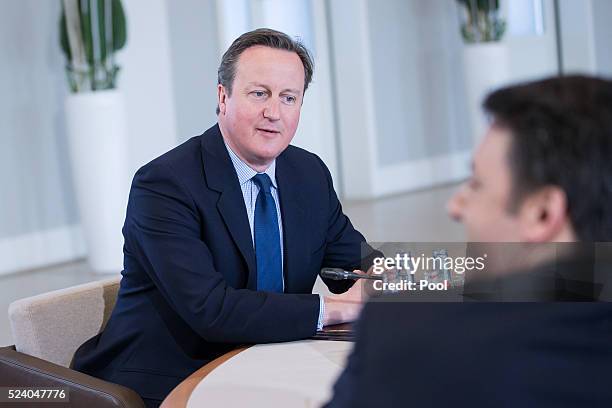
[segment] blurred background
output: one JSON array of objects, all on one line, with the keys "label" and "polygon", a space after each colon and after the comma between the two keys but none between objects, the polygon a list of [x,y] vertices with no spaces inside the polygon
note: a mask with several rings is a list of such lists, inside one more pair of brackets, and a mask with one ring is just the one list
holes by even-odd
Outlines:
[{"label": "blurred background", "polygon": [[[111,62],[119,68],[114,89],[72,93],[68,66],[76,60],[62,51],[60,18],[72,0],[0,0],[0,346],[12,342],[6,312],[9,303],[19,298],[96,279],[121,272],[121,226],[131,177],[140,166],[193,136],[198,135],[216,122],[216,72],[221,54],[238,35],[256,27],[271,27],[301,38],[315,57],[315,80],[307,92],[294,144],[317,153],[329,167],[346,213],[370,241],[461,241],[463,231],[446,218],[444,206],[457,184],[468,176],[471,151],[482,135],[485,123],[478,106],[486,91],[505,84],[564,73],[584,73],[612,76],[612,25],[612,0],[122,0],[127,40]],[[103,0],[74,0],[81,12],[89,10],[96,21]],[[108,94],[120,102],[107,102]],[[91,51],[100,57],[100,47]]]}]

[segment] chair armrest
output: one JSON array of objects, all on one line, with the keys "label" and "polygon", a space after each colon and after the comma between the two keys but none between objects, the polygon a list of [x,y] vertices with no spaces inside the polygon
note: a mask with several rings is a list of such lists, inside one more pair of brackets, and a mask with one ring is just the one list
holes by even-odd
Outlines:
[{"label": "chair armrest", "polygon": [[64,387],[68,389],[70,406],[81,406],[91,408],[144,408],[144,403],[136,392],[126,387],[108,382],[50,362],[16,351],[13,345],[6,347],[0,347],[0,370],[1,386],[30,387]]}]

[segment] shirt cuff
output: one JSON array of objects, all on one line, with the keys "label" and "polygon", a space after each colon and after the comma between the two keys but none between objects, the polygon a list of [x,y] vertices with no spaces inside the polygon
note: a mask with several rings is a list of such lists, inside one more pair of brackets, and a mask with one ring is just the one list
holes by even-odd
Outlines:
[{"label": "shirt cuff", "polygon": [[325,309],[325,305],[324,300],[322,295],[319,295],[320,305],[318,321],[317,326],[317,330],[319,331],[323,329],[323,322]]}]

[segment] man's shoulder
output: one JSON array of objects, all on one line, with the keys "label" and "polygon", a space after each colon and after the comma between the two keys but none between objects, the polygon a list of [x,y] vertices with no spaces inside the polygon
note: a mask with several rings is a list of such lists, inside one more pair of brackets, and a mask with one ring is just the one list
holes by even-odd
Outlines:
[{"label": "man's shoulder", "polygon": [[319,156],[300,147],[289,145],[281,154],[277,159],[277,163],[281,163],[281,166],[284,165],[291,168],[298,173],[308,175],[311,177],[318,173],[322,176],[329,174],[329,170]]},{"label": "man's shoulder", "polygon": [[289,145],[281,154],[280,157],[285,158],[288,160],[293,160],[315,162],[321,162],[320,158],[315,154],[304,149],[293,145]]},{"label": "man's shoulder", "polygon": [[[469,342],[470,333],[465,333],[464,328],[468,327],[474,330],[478,329],[481,336],[486,336],[503,329],[504,321],[500,316],[504,316],[509,319],[515,319],[521,316],[526,312],[525,307],[509,304],[476,302],[430,301],[426,299],[420,300],[418,296],[399,294],[395,295],[386,295],[369,301],[363,309],[358,326],[361,335],[377,337],[376,341],[399,345],[407,341],[417,344],[425,344],[437,338],[440,333],[453,333],[455,340]],[[510,325],[506,322],[505,326]]]},{"label": "man's shoulder", "polygon": [[[371,300],[363,309],[359,324],[361,334],[368,336],[372,333],[385,333],[375,337],[386,337],[389,343],[401,343],[406,341],[427,343],[441,333],[451,334],[458,343],[472,343],[476,337],[485,342],[486,339],[511,338],[515,343],[528,342],[533,333],[543,333],[554,331],[560,335],[570,333],[584,322],[589,321],[593,322],[589,328],[595,328],[604,315],[612,311],[612,305],[602,302],[481,302],[477,301],[455,302],[420,302],[416,299],[407,299],[399,294]],[[587,324],[582,324],[581,330],[587,330]]]}]

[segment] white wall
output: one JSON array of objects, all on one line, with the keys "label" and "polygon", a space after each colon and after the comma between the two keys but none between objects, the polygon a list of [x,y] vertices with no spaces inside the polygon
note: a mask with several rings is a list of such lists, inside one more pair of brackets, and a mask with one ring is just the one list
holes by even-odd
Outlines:
[{"label": "white wall", "polygon": [[574,0],[559,0],[563,64],[563,68],[565,72],[594,72],[596,63],[595,59],[593,31],[591,28],[593,16],[592,12],[592,4],[591,0],[576,1]]},{"label": "white wall", "polygon": [[455,4],[443,1],[389,0],[382,2],[371,0],[337,0],[329,2],[334,55],[337,120],[339,124],[340,150],[345,197],[353,199],[367,199],[424,188],[461,179],[467,175],[471,142],[467,120],[461,58],[462,46],[458,30],[458,18]]},{"label": "white wall", "polygon": [[456,8],[438,0],[429,2],[397,0],[383,2],[367,1],[372,69],[372,80],[374,84],[374,111],[377,127],[378,165],[382,167],[444,154],[471,148],[471,138],[466,120],[467,112],[464,105],[458,102],[465,99],[465,90],[460,86],[463,82],[462,55],[462,43],[457,30]]},{"label": "white wall", "polygon": [[176,145],[177,141],[177,127],[174,100],[173,78],[169,34],[167,0],[129,0],[123,2],[128,26],[128,41],[126,47],[117,55],[120,66],[119,87],[125,94],[127,108],[131,177],[138,168]]},{"label": "white wall", "polygon": [[596,64],[596,73],[612,78],[612,24],[610,23],[612,19],[612,1],[608,0],[593,0],[593,27],[594,49]]},{"label": "white wall", "polygon": [[612,18],[612,2],[608,0],[559,0],[560,8],[563,65],[565,73],[586,73],[603,75],[612,77],[612,49],[609,42],[612,37],[612,26],[610,22]]},{"label": "white wall", "polygon": [[[541,0],[542,7],[542,19],[541,23],[543,30],[540,34],[535,31],[530,33],[518,34],[507,33],[503,41],[509,49],[509,71],[511,82],[515,82],[538,79],[547,76],[555,75],[559,73],[558,65],[556,31],[555,23],[554,4],[553,0]],[[528,2],[524,5],[528,6]]]},{"label": "white wall", "polygon": [[59,2],[51,1],[24,0],[19,2],[9,1],[3,2],[0,14],[0,239],[0,274],[82,256],[84,249],[79,240],[78,216],[72,186],[63,112],[63,103],[67,90],[62,56],[58,44],[58,19],[60,11]]},{"label": "white wall", "polygon": [[174,91],[174,100],[176,115],[177,137],[179,142],[185,141],[191,137],[200,134],[218,121],[215,112],[217,102],[216,97],[217,71],[219,59],[219,43],[215,0],[181,0],[179,1],[167,1],[169,27],[170,53],[172,68],[172,80]]},{"label": "white wall", "polygon": [[[458,6],[455,1],[437,0],[334,0],[329,2],[334,50],[337,104],[343,180],[347,198],[366,199],[431,187],[465,178],[469,172],[469,163],[473,141],[468,106],[478,107],[481,102],[468,100],[463,60],[464,46],[460,36]],[[509,54],[509,81],[513,82],[556,74],[557,64],[553,0],[542,0],[544,30],[519,35],[507,34],[501,44]],[[534,4],[529,1],[523,1],[525,7]],[[493,69],[483,64],[483,70]]]}]

